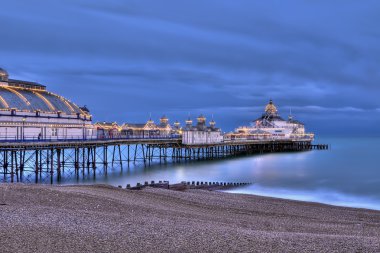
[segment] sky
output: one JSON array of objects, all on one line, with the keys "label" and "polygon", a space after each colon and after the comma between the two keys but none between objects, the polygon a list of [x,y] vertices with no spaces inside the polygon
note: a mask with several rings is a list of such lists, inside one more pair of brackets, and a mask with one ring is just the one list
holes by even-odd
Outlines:
[{"label": "sky", "polygon": [[273,99],[281,115],[286,119],[291,109],[295,118],[305,123],[308,130],[320,135],[380,136],[380,1],[374,0],[361,1],[341,0],[332,1],[254,0],[106,0],[1,0],[0,17],[0,68],[6,69],[12,78],[33,81],[46,85],[48,90],[62,95],[81,106],[86,105],[91,111],[94,121],[145,122],[151,115],[156,122],[164,113],[173,123],[176,119],[182,122],[190,115],[193,119],[202,113],[210,120],[214,118],[221,130],[228,131],[247,124],[261,115],[269,99]]}]

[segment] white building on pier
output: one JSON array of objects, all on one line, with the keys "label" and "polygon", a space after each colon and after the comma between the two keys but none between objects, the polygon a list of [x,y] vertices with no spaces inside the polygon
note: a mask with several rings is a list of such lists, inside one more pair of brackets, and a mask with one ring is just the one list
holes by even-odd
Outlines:
[{"label": "white building on pier", "polygon": [[266,104],[265,110],[261,117],[258,118],[252,122],[251,126],[245,126],[237,128],[234,133],[230,133],[225,135],[225,140],[242,139],[292,139],[297,140],[295,139],[313,140],[315,134],[311,133],[306,133],[304,124],[294,119],[290,114],[287,120],[283,119],[279,114],[277,109],[272,100],[271,99],[267,105]]},{"label": "white building on pier", "polygon": [[215,126],[216,124],[214,120],[210,121],[210,125],[206,127],[206,118],[201,114],[197,119],[197,125],[195,126],[191,125],[194,124],[190,118],[186,121],[186,126],[182,130],[182,144],[188,145],[203,144],[212,144],[219,143],[223,141],[223,136],[220,129]]},{"label": "white building on pier", "polygon": [[94,138],[93,126],[91,122],[91,115],[86,107],[79,107],[65,98],[46,90],[46,86],[33,82],[10,79],[6,71],[0,68],[0,140],[18,140],[49,139],[73,139]]}]

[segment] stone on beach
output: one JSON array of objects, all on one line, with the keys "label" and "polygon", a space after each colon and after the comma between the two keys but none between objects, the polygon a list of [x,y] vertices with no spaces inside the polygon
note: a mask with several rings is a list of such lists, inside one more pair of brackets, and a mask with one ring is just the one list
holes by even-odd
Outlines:
[{"label": "stone on beach", "polygon": [[0,184],[0,197],[4,192],[4,198],[0,199],[5,205],[0,205],[0,238],[1,252],[185,252],[355,252],[380,252],[380,211],[340,207],[304,202],[286,200],[264,197],[197,190],[175,191],[163,189],[155,189],[148,187],[138,192],[104,185],[86,186],[54,186],[11,184]]}]

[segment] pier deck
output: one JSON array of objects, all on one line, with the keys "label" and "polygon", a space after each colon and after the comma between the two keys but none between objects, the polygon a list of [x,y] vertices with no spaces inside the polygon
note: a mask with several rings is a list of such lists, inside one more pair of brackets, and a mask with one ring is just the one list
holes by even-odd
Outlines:
[{"label": "pier deck", "polygon": [[179,138],[126,138],[122,139],[65,140],[52,140],[12,141],[0,142],[0,175],[4,175],[0,181],[9,182],[48,182],[52,183],[64,179],[66,174],[73,175],[77,178],[91,176],[95,177],[99,172],[106,175],[109,167],[121,169],[132,166],[140,165],[147,166],[157,163],[174,163],[195,160],[210,160],[236,156],[274,152],[305,151],[315,149],[321,150],[328,149],[328,145],[313,145],[310,140],[288,140],[284,139],[278,140],[244,140],[192,145],[184,145]]}]

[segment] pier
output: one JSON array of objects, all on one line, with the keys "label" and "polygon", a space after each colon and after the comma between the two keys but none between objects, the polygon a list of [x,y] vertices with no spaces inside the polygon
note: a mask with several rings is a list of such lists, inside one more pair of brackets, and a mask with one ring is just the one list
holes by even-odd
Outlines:
[{"label": "pier", "polygon": [[151,117],[144,123],[126,122],[120,125],[116,122],[92,122],[92,116],[87,106],[79,106],[60,95],[48,91],[46,86],[38,83],[9,78],[8,72],[0,68],[0,176],[0,182],[22,182],[51,183],[64,181],[67,177],[81,179],[107,174],[109,168],[121,171],[132,166],[149,166],[155,164],[177,163],[202,160],[209,160],[262,153],[275,152],[305,151],[314,149],[321,150],[329,149],[327,145],[313,145],[314,134],[306,132],[304,124],[289,115],[288,120],[281,118],[272,99],[266,106],[263,114],[251,122],[250,125],[236,128],[234,132],[224,133],[216,124],[213,118],[207,123],[206,117],[202,114],[197,117],[195,123],[189,116],[183,127],[178,120],[171,125],[167,116],[163,115],[156,124]]},{"label": "pier", "polygon": [[192,161],[221,159],[229,157],[276,152],[284,152],[316,150],[327,150],[329,145],[313,145],[310,140],[240,140],[228,141],[212,144],[185,145],[180,138],[115,138],[111,139],[72,140],[16,141],[0,142],[0,173],[2,182],[24,182],[47,183],[61,182],[66,176],[78,179],[91,176],[95,178],[98,174],[107,175],[109,168],[123,169],[138,165],[145,166],[166,163],[178,163]]}]

